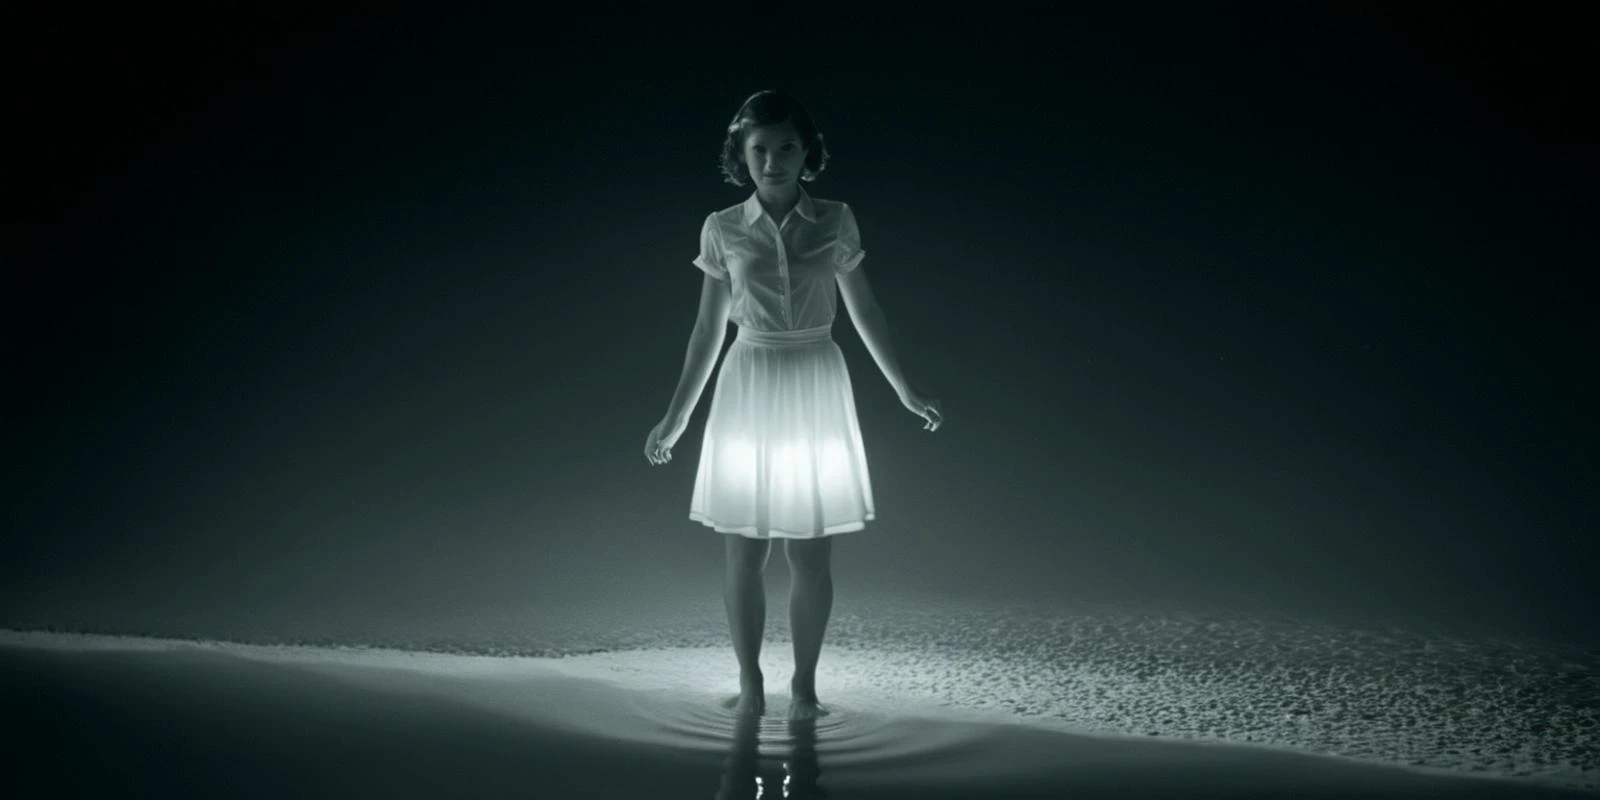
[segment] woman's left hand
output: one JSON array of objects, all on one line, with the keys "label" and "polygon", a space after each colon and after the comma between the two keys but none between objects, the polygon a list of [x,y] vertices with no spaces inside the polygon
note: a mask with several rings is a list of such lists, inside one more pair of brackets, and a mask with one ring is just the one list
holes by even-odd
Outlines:
[{"label": "woman's left hand", "polygon": [[925,419],[924,430],[935,431],[942,425],[943,417],[939,407],[939,399],[922,394],[914,389],[908,388],[900,395],[900,399],[905,408]]}]

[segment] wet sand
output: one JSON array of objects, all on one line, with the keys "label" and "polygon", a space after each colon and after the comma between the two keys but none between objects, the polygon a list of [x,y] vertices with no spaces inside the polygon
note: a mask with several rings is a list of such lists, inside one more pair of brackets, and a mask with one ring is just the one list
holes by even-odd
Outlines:
[{"label": "wet sand", "polygon": [[1227,745],[1077,735],[955,718],[935,709],[908,708],[890,713],[822,693],[834,713],[813,723],[787,723],[785,687],[769,678],[767,717],[743,723],[717,707],[715,695],[630,689],[600,661],[475,657],[40,635],[0,643],[0,663],[13,745],[5,750],[10,785],[27,787],[19,796],[45,796],[89,789],[121,796],[648,797],[780,797],[787,779],[790,797],[872,798],[1183,797],[1391,797],[1514,798],[1595,796],[1501,780],[1435,775],[1338,759]]}]

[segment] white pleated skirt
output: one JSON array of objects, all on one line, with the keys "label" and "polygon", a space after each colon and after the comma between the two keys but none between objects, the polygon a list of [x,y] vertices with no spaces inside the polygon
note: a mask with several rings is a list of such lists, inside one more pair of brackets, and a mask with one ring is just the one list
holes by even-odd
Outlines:
[{"label": "white pleated skirt", "polygon": [[842,352],[831,336],[831,325],[793,331],[757,331],[741,327],[726,353],[714,388],[688,517],[720,532],[755,538],[814,538],[861,530],[876,516],[868,468],[850,380]]}]

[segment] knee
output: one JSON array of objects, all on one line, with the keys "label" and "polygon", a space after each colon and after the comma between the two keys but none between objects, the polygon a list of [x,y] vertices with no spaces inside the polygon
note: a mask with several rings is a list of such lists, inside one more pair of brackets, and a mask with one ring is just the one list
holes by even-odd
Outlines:
[{"label": "knee", "polygon": [[785,547],[785,553],[792,575],[798,579],[821,580],[831,577],[831,539],[823,538],[815,540],[789,540]]},{"label": "knee", "polygon": [[761,540],[734,535],[729,538],[726,554],[728,571],[746,573],[758,573],[763,572],[770,554],[770,540]]}]

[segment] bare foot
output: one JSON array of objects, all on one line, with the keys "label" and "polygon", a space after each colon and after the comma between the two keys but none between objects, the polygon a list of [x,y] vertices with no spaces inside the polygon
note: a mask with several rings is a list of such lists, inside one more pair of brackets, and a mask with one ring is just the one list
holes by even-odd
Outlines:
[{"label": "bare foot", "polygon": [[796,698],[791,699],[789,710],[789,719],[794,720],[809,720],[829,715],[832,711],[814,699]]},{"label": "bare foot", "polygon": [[726,698],[720,703],[723,708],[732,710],[738,717],[750,714],[761,717],[765,712],[765,706],[763,676],[758,673],[752,677],[741,676],[741,691],[739,695]]},{"label": "bare foot", "polygon": [[789,719],[813,719],[826,716],[832,712],[819,702],[812,681],[796,679],[791,681],[791,700],[789,708]]}]

